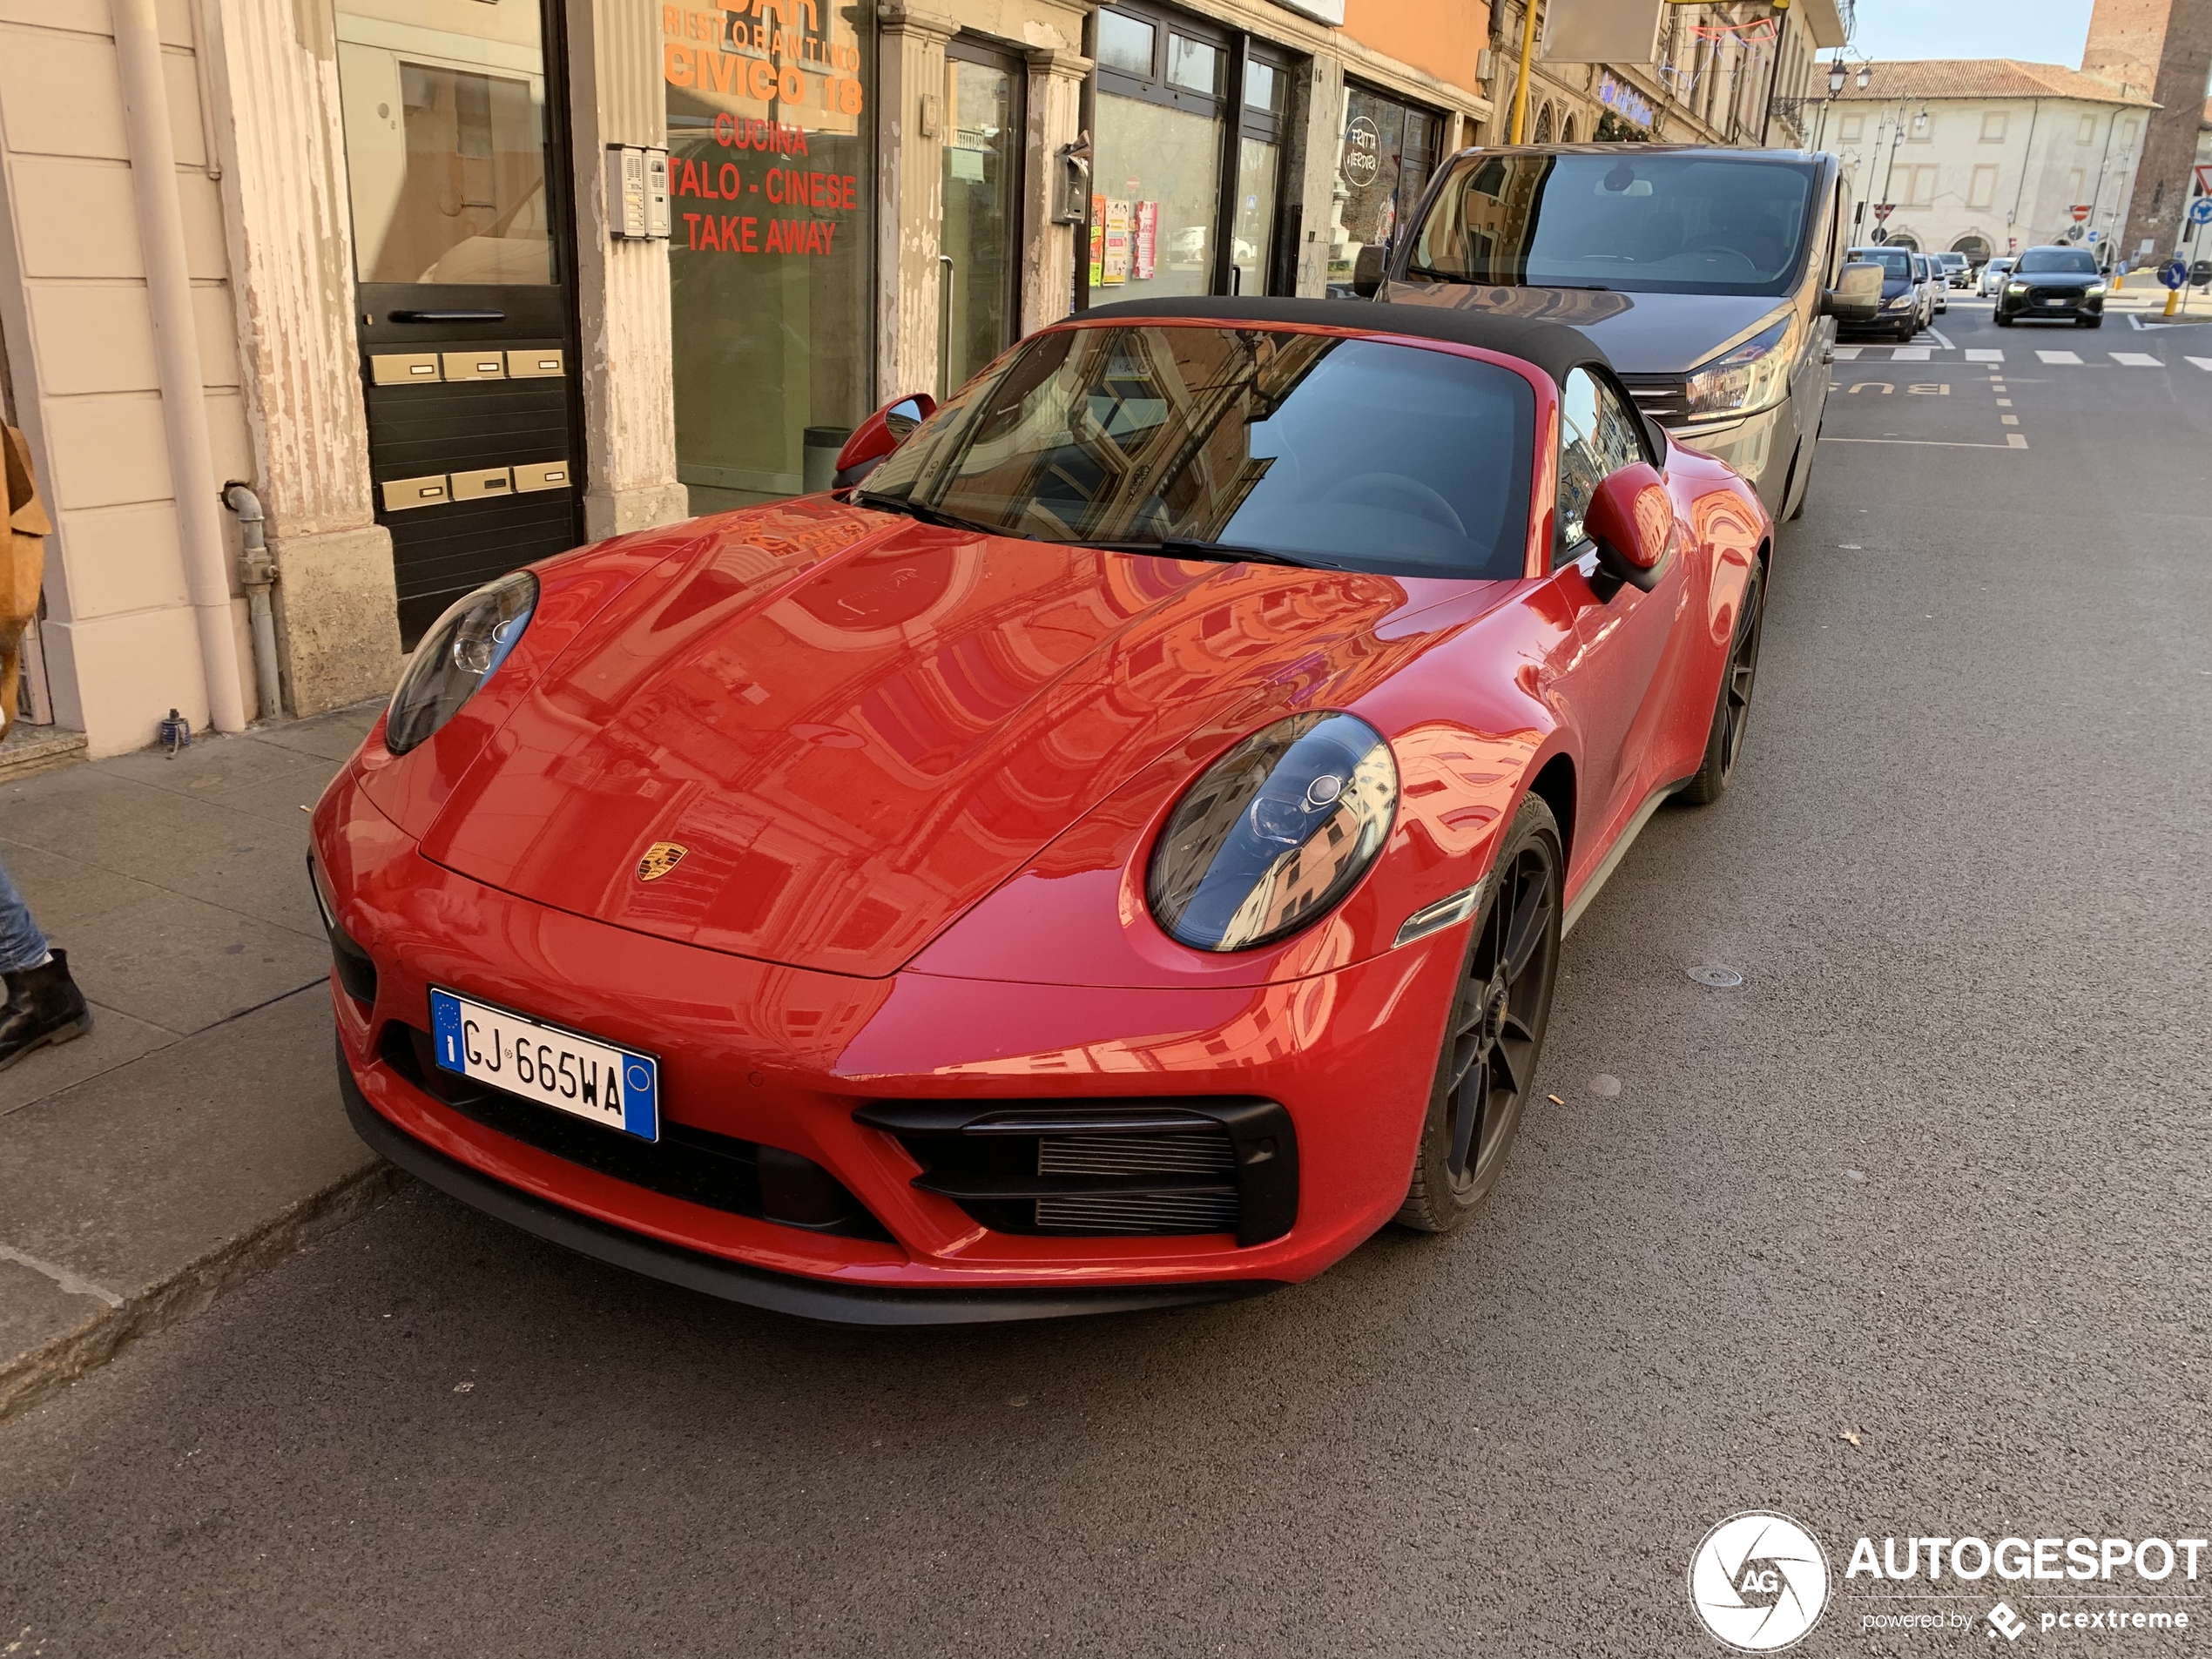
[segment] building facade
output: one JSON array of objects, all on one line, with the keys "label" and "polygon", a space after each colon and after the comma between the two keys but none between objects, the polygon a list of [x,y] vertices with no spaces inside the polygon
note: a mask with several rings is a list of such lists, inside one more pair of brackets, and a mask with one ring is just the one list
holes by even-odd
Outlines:
[{"label": "building facade", "polygon": [[2119,245],[2142,261],[2172,253],[2188,239],[2187,209],[2195,190],[2198,137],[2209,75],[2212,75],[2212,0],[2095,0],[2081,68],[2089,75],[2149,97],[2155,105],[2146,119],[2143,154],[2122,219]]},{"label": "building facade", "polygon": [[[57,524],[27,671],[32,718],[83,730],[94,754],[142,747],[172,707],[202,728],[326,710],[388,691],[404,651],[449,601],[494,574],[584,541],[821,487],[846,434],[892,396],[954,387],[1022,333],[1105,299],[1211,292],[1321,294],[1347,281],[1360,246],[1388,237],[1445,153],[1495,132],[1495,98],[1482,76],[1494,23],[1482,0],[0,0],[0,395],[30,444]],[[269,605],[273,652],[255,644],[258,602]],[[240,557],[265,531],[267,559]]]},{"label": "building facade", "polygon": [[2099,249],[2130,251],[2124,229],[2153,105],[2145,92],[2062,67],[1992,58],[1876,64],[1864,89],[1850,79],[1842,92],[1817,100],[1811,143],[1838,155],[1844,163],[1853,241],[1868,242],[1878,226],[1891,242],[1922,252],[1962,251],[1976,264],[2035,245],[2074,239]]}]

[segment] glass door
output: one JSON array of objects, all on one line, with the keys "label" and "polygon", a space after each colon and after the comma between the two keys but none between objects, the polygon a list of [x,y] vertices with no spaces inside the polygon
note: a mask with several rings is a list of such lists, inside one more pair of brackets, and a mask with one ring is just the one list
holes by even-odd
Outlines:
[{"label": "glass door", "polygon": [[575,545],[583,538],[576,401],[573,283],[562,209],[559,124],[551,118],[544,20],[537,0],[490,6],[401,7],[377,0],[337,0],[335,24],[375,516],[392,534],[402,643],[408,648],[453,600],[496,575]]},{"label": "glass door", "polygon": [[940,396],[948,395],[1013,342],[1019,331],[1018,288],[1024,71],[1017,60],[957,38],[947,46],[946,125],[942,152],[943,209],[941,264]]}]

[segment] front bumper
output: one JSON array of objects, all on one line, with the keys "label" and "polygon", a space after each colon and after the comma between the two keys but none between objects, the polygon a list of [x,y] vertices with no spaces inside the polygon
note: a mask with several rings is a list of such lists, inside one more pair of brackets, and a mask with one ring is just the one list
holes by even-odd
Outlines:
[{"label": "front bumper", "polygon": [[2043,317],[2056,320],[2072,320],[2083,317],[2101,317],[2104,307],[2104,296],[2048,296],[2032,292],[2025,295],[2000,294],[1996,308],[1996,315],[2017,319]]},{"label": "front bumper", "polygon": [[[358,791],[349,771],[335,781],[315,813],[314,844],[336,899],[336,924],[374,967],[332,980],[347,1110],[368,1143],[435,1186],[568,1248],[729,1298],[819,1318],[884,1325],[1024,1318],[1248,1296],[1318,1274],[1388,1220],[1402,1200],[1429,1095],[1440,1027],[1464,944],[1464,926],[1347,968],[1281,985],[1126,990],[958,980],[907,972],[873,981],[777,966],[641,934],[519,900],[433,864]],[[977,1220],[1000,1212],[958,1197],[973,1171],[938,1168],[915,1124],[1009,1110],[1253,1112],[1255,1102],[1286,1123],[1294,1186],[1271,1238],[1244,1244],[1233,1230],[1142,1235],[1002,1230]],[[790,1157],[826,1171],[866,1212],[861,1224],[813,1227],[685,1196],[684,1184],[624,1178],[622,1159],[561,1151],[562,1136],[502,1132],[500,1116],[442,1097],[447,1081],[408,1063],[409,1029],[425,1029],[434,982],[661,1056],[664,1136]],[[532,1113],[631,1153],[648,1145],[501,1096],[508,1129]]]}]

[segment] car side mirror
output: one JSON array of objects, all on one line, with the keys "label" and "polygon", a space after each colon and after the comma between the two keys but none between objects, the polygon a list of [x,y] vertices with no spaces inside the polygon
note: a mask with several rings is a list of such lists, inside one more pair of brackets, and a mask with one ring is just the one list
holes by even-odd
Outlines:
[{"label": "car side mirror", "polygon": [[1356,257],[1352,286],[1355,293],[1363,298],[1372,298],[1382,286],[1388,249],[1382,244],[1369,244],[1363,246]]},{"label": "car side mirror", "polygon": [[1836,287],[1822,296],[1823,313],[1845,322],[1873,321],[1879,314],[1884,268],[1876,262],[1860,261],[1844,265]]},{"label": "car side mirror", "polygon": [[1675,516],[1671,501],[1659,473],[1648,463],[1635,462],[1615,471],[1598,484],[1585,513],[1585,532],[1595,543],[1601,570],[1616,580],[1648,591],[1656,584],[1673,541]]},{"label": "car side mirror", "polygon": [[937,408],[935,399],[925,392],[902,396],[873,413],[848,438],[836,458],[833,488],[846,489],[863,481],[882,461],[896,450]]}]

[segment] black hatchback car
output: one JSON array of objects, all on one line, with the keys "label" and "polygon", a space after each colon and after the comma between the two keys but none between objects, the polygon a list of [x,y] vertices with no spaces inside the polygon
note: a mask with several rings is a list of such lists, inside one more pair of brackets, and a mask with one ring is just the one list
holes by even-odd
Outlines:
[{"label": "black hatchback car", "polygon": [[2005,327],[2024,318],[2072,321],[2080,327],[2101,327],[2106,286],[2094,256],[2086,248],[2062,245],[2033,246],[2024,251],[1998,293],[1993,320]]}]

